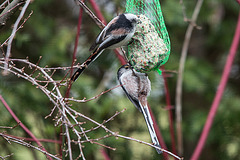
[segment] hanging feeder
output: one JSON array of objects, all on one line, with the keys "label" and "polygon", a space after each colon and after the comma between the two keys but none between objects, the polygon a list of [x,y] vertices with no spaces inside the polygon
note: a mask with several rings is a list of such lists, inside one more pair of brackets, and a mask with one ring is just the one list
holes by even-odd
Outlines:
[{"label": "hanging feeder", "polygon": [[129,62],[137,72],[148,72],[152,70],[157,70],[159,67],[167,62],[170,54],[170,42],[167,30],[164,21],[159,0],[127,0],[126,5],[126,12],[134,14],[139,16],[140,21],[136,27],[136,31],[133,37],[133,42],[128,45],[128,56]]}]

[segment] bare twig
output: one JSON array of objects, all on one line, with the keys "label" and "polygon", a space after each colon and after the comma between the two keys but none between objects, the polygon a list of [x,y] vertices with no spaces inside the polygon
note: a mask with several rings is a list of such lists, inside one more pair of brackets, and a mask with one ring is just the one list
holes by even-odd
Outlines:
[{"label": "bare twig", "polygon": [[1,160],[5,160],[5,159],[10,157],[14,154],[12,153],[9,155],[7,155],[3,157],[1,155],[0,158]]},{"label": "bare twig", "polygon": [[187,17],[185,5],[184,6],[183,0],[180,0],[179,3],[181,4],[182,8],[183,17],[185,22],[189,22],[192,26],[196,27],[196,29],[201,29],[201,26],[199,26],[195,23],[197,22],[195,22],[191,19],[190,19]]},{"label": "bare twig", "polygon": [[6,1],[2,2],[1,6],[0,4],[0,9],[1,9],[5,8],[6,7],[4,6],[9,4],[9,0],[4,0]]},{"label": "bare twig", "polygon": [[[13,0],[12,2],[8,4],[6,8],[4,9],[0,15],[0,26],[4,26],[6,23],[7,19],[9,19],[9,18],[17,9],[18,8],[24,3],[23,0]],[[9,2],[7,1],[5,1],[0,7],[0,9],[7,3]]]},{"label": "bare twig", "polygon": [[4,126],[0,126],[1,129],[12,129],[12,127]]},{"label": "bare twig", "polygon": [[[26,22],[31,16],[33,13],[33,11],[31,11],[27,18],[24,19],[24,20],[18,28],[17,27],[16,33],[19,29],[23,28],[23,26]],[[10,39],[12,35],[11,35],[1,44],[0,48],[2,48],[5,44],[6,46],[9,39]]]},{"label": "bare twig", "polygon": [[30,147],[43,153],[48,156],[58,160],[62,160],[56,156],[51,154],[40,148],[35,146],[23,141],[24,140],[21,140],[17,138],[12,137],[8,135],[1,133],[0,132],[0,136],[4,138],[6,140],[10,142],[18,143],[18,144],[28,147]]},{"label": "bare twig", "polygon": [[106,26],[102,23],[103,22],[99,20],[95,15],[85,4],[85,3],[80,0],[75,0],[76,3],[81,6],[84,10],[95,22],[101,29],[105,27]]},{"label": "bare twig", "polygon": [[105,126],[101,124],[86,116],[78,112],[77,112],[71,108],[70,107],[66,107],[67,109],[77,115],[78,115],[83,118],[91,122],[96,124],[101,127],[107,132],[111,133],[113,136],[123,138],[129,140],[135,141],[149,146],[153,147],[162,151],[176,158],[181,160],[182,159],[184,158],[181,158],[170,152],[166,150],[161,148],[149,143],[135,139],[135,138],[124,136],[110,130]]},{"label": "bare twig", "polygon": [[189,21],[189,19],[186,14],[186,10],[185,6],[183,2],[183,0],[180,0],[179,2],[182,7],[182,12],[184,20],[183,18],[184,21]]},{"label": "bare twig", "polygon": [[[105,121],[101,124],[90,118],[70,108],[66,102],[64,102],[64,99],[60,92],[59,88],[57,87],[57,83],[52,78],[49,74],[52,74],[45,71],[48,69],[44,69],[32,63],[27,60],[20,60],[17,62],[21,62],[29,66],[33,69],[37,68],[38,71],[46,77],[46,80],[50,81],[53,85],[54,91],[53,89],[49,90],[47,86],[43,86],[38,83],[35,78],[31,77],[26,73],[22,72],[22,68],[17,68],[12,62],[10,58],[11,64],[10,62],[9,65],[8,71],[30,82],[38,87],[49,99],[54,105],[56,109],[58,109],[60,118],[55,119],[63,124],[60,124],[68,127],[69,136],[67,136],[69,140],[67,141],[72,142],[72,139],[70,135],[71,130],[77,137],[77,143],[79,147],[80,155],[84,160],[84,155],[83,153],[81,144],[82,144],[84,140],[81,140],[81,135],[85,136],[86,142],[97,142],[97,140],[103,139],[112,136],[124,138],[134,140],[141,143],[144,143],[152,147],[156,147],[154,145],[134,139],[120,135],[108,129],[104,124],[112,120],[115,116],[119,114],[121,112],[117,112],[111,117],[106,121]],[[100,127],[104,129],[108,134],[102,138],[96,139],[96,141],[89,139],[88,138],[86,134],[91,131],[93,131]],[[81,117],[97,125],[95,128],[85,131],[81,126],[82,122],[81,124],[77,119],[79,117]],[[6,62],[3,60],[5,59],[0,59],[0,64],[0,68],[4,69],[5,68],[1,66],[1,63],[3,66]],[[67,153],[69,154],[71,147],[69,148],[68,146]],[[93,143],[95,144],[103,146],[102,144],[98,143]],[[71,120],[68,118],[70,118],[74,121],[69,121]],[[63,135],[66,135],[66,131],[65,134]],[[125,110],[121,111],[122,112]],[[72,144],[67,144],[70,145]]]},{"label": "bare twig", "polygon": [[[7,134],[4,134],[21,140],[28,141],[34,141],[34,142],[36,141],[32,138],[20,137]],[[55,143],[60,143],[60,141],[51,139],[38,139],[38,141],[42,142]]]},{"label": "bare twig", "polygon": [[[17,70],[18,73],[15,73],[18,76],[32,82],[35,85],[45,93],[53,104],[55,104],[61,113],[64,118],[61,118],[68,122],[68,124],[71,124],[70,120],[67,117],[64,109],[66,104],[64,103],[63,98],[58,88],[58,87],[55,88],[56,92],[58,95],[58,96],[56,95],[52,92],[46,89],[46,87],[44,87],[37,83],[34,78],[31,77],[27,74],[23,72],[21,72],[21,69],[19,69],[13,66],[10,66],[10,68],[8,68],[8,71],[13,72],[12,69]],[[57,84],[57,83],[53,81],[53,80],[42,68],[27,61],[22,61],[32,66],[33,69],[35,67],[45,75],[45,77],[53,82],[54,86],[57,86]],[[62,106],[63,110],[62,111],[58,103]],[[57,101],[53,100],[55,99],[50,96],[57,98]],[[0,68],[4,68],[2,67],[0,66]],[[3,61],[4,63],[6,62],[4,61]],[[80,153],[83,154],[83,152]],[[73,129],[75,130],[74,127]],[[74,117],[73,115],[72,117]]]},{"label": "bare twig", "polygon": [[[182,86],[184,67],[185,63],[189,46],[190,40],[194,26],[191,22],[188,26],[185,36],[185,37],[181,53],[181,56],[179,66],[177,83],[176,90],[176,119],[177,137],[177,146],[178,152],[181,156],[183,153],[183,149],[182,130]],[[192,16],[191,21],[195,23],[197,19],[199,13],[203,2],[203,0],[198,0],[196,5]]]},{"label": "bare twig", "polygon": [[89,99],[83,98],[85,99],[79,100],[77,100],[73,98],[66,98],[67,101],[72,101],[82,103],[90,101],[98,98],[102,95],[108,92],[121,86],[122,85],[118,85],[105,91],[103,91],[99,94]]},{"label": "bare twig", "polygon": [[24,6],[23,7],[21,12],[18,18],[15,23],[13,28],[12,33],[8,42],[7,51],[5,57],[5,59],[6,63],[4,67],[5,69],[3,73],[3,75],[6,75],[8,73],[6,69],[8,68],[8,62],[11,52],[11,48],[12,42],[17,30],[19,24],[21,20],[24,15],[27,8],[30,3],[31,0],[27,0]]},{"label": "bare twig", "polygon": [[[70,73],[70,77],[72,77],[73,73],[73,66],[76,61],[76,57],[78,45],[80,33],[82,22],[82,20],[83,8],[80,8],[79,12],[78,23],[77,28],[77,32],[75,40],[74,49],[72,59],[72,61]],[[68,82],[68,86],[65,96],[65,98],[69,98],[71,88],[72,84],[72,81],[70,81]]]},{"label": "bare twig", "polygon": [[13,129],[17,127],[18,125],[19,127],[20,122],[15,125],[16,126],[10,127],[4,126],[0,126],[0,128],[7,129]]},{"label": "bare twig", "polygon": [[73,159],[72,154],[71,144],[71,140],[69,132],[68,125],[65,125],[65,132],[67,139],[68,150],[69,158],[71,160]]},{"label": "bare twig", "polygon": [[[119,112],[117,110],[116,112],[113,116],[106,120],[104,120],[102,124],[101,125],[102,125],[109,122],[110,121],[114,119],[114,117],[115,117],[121,113],[123,113],[126,109],[125,107],[123,110]],[[85,131],[85,133],[95,130],[101,127],[101,126],[99,126],[99,125],[91,129]]]},{"label": "bare twig", "polygon": [[93,8],[93,9],[96,13],[96,14],[104,25],[108,24],[107,23],[101,12],[99,7],[94,0],[89,0],[89,2]]}]

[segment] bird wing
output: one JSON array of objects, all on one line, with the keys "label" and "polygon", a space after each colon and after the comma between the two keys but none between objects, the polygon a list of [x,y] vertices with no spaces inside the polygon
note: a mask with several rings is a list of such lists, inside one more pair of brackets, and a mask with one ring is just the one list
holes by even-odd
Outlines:
[{"label": "bird wing", "polygon": [[109,33],[109,27],[110,29],[113,27],[111,27],[113,23],[115,23],[117,21],[118,17],[116,17],[110,21],[106,26],[107,27],[103,27],[105,28],[100,32],[95,41],[90,48],[89,51],[91,51],[95,49],[96,49],[97,45],[101,44],[101,43],[111,35],[107,34],[108,31]]},{"label": "bird wing", "polygon": [[[99,45],[103,45],[98,47],[100,48],[101,47],[106,45],[107,47],[104,48],[106,48],[121,41],[122,40],[132,31],[128,29],[127,29],[122,26],[122,24],[117,24],[117,25],[115,24],[120,22],[117,22],[119,17],[115,17],[115,18],[111,20],[108,24],[100,33],[97,37],[95,41],[92,45],[89,50],[91,51],[95,49]],[[106,44],[109,42],[113,42],[107,45]],[[103,43],[105,44],[102,44]]]},{"label": "bird wing", "polygon": [[101,50],[110,47],[108,48],[112,47],[112,49],[115,48],[120,47],[116,44],[119,44],[120,41],[120,43],[123,42],[126,36],[127,35],[122,35],[117,37],[111,37],[113,36],[106,37],[106,39],[100,44],[98,48],[100,49],[98,50]]},{"label": "bird wing", "polygon": [[104,38],[106,34],[106,28],[108,27],[105,27],[100,33],[97,37],[93,44],[91,46],[89,50],[90,51],[94,50],[95,48],[96,50],[97,45],[98,45],[103,42]]},{"label": "bird wing", "polygon": [[142,112],[140,108],[141,108],[138,102],[135,98],[130,95],[129,95],[124,86],[121,82],[122,81],[119,81],[121,86],[122,86],[122,88],[127,96],[128,98],[140,112]]}]

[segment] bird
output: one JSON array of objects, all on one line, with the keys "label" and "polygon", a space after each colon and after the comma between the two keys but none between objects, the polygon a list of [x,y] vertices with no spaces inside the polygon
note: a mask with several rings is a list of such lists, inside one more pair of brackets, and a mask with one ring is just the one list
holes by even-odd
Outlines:
[{"label": "bird", "polygon": [[128,45],[128,43],[132,41],[131,40],[135,32],[137,23],[139,22],[139,16],[129,13],[124,13],[112,19],[100,33],[97,37],[95,41],[90,48],[89,51],[93,51],[92,53],[87,59],[77,70],[71,78],[72,81],[75,81],[90,63],[94,61],[97,57],[101,55],[102,52],[106,49],[114,49],[123,46]]},{"label": "bird", "polygon": [[[155,146],[161,147],[157,137],[156,134],[155,130],[153,126],[153,121],[150,114],[147,104],[147,96],[149,96],[151,89],[151,83],[146,73],[141,73],[134,70],[129,64],[126,64],[119,68],[117,75],[120,84],[123,90],[129,99],[134,105],[143,115],[149,131],[151,139]],[[158,149],[156,149],[158,154],[162,154],[162,151]]]}]

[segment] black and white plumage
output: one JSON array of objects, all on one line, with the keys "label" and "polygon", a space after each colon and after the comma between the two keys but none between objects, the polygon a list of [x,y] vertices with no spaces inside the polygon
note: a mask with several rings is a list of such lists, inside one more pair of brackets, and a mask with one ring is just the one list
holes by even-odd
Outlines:
[{"label": "black and white plumage", "polygon": [[97,37],[95,41],[92,45],[89,50],[94,52],[87,58],[87,59],[83,64],[74,74],[71,78],[72,81],[75,81],[88,65],[96,59],[104,50],[108,48],[110,49],[114,49],[128,44],[131,40],[134,34],[136,29],[136,25],[138,21],[138,17],[135,15],[129,13],[125,13],[118,16],[112,19],[107,25],[100,33]]},{"label": "black and white plumage", "polygon": [[[117,76],[118,74],[118,79],[125,93],[130,100],[139,111],[142,112],[146,122],[151,138],[151,139],[155,146],[161,147],[157,138],[155,130],[153,126],[153,122],[147,105],[147,97],[150,93],[151,89],[151,83],[146,73],[142,73],[138,72],[131,68],[130,64],[126,64],[121,67],[118,71]],[[162,153],[162,151],[157,149],[158,154]]]}]

